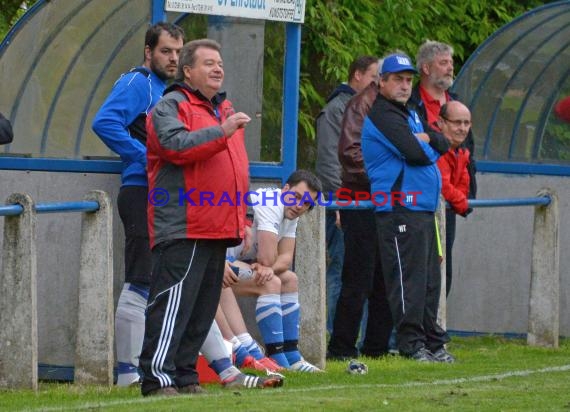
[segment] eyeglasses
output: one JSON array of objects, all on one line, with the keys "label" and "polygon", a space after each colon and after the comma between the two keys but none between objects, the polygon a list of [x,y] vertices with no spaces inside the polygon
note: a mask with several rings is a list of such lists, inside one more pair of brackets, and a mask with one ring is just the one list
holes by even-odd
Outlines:
[{"label": "eyeglasses", "polygon": [[452,120],[442,116],[442,117],[444,120],[444,121],[448,122],[457,127],[461,126],[462,125],[466,127],[470,127],[472,123],[470,120],[459,120],[461,119],[456,120]]}]

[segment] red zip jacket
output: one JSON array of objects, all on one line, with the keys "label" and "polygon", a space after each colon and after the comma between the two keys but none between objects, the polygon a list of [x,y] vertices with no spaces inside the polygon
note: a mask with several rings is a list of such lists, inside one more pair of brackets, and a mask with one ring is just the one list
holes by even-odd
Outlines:
[{"label": "red zip jacket", "polygon": [[225,99],[225,94],[218,94],[210,101],[186,85],[177,83],[167,89],[164,96],[147,118],[147,159],[149,183],[148,223],[151,247],[168,240],[179,239],[213,239],[228,240],[228,246],[239,244],[244,234],[246,207],[244,197],[249,188],[248,161],[245,145],[243,129],[238,129],[231,137],[225,137],[221,125],[226,118],[234,113],[233,105]]},{"label": "red zip jacket", "polygon": [[467,167],[469,163],[469,153],[468,149],[462,148],[451,149],[441,156],[437,162],[437,166],[439,167],[442,179],[442,193],[445,199],[451,206],[454,211],[458,214],[463,215],[467,212],[468,206],[468,197],[470,179]]}]

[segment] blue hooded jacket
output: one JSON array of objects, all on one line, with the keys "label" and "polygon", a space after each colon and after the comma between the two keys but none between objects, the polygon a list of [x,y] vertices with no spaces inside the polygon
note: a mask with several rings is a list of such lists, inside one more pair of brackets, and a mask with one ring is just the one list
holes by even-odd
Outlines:
[{"label": "blue hooded jacket", "polygon": [[[449,144],[443,135],[425,128],[417,113],[408,110],[404,105],[388,100],[379,94],[369,114],[365,119],[362,131],[362,149],[365,165],[371,184],[371,192],[378,212],[389,212],[402,207],[406,210],[434,212],[438,205],[441,183],[441,176],[436,163],[439,156],[447,151]],[[426,129],[431,141],[427,143],[415,137],[415,133],[423,133]]]},{"label": "blue hooded jacket", "polygon": [[[143,67],[138,67],[122,75],[115,83],[109,95],[95,116],[92,125],[94,131],[112,151],[119,155],[123,163],[123,168],[121,176],[122,186],[148,186],[146,168],[146,132],[144,126],[144,120],[150,111],[160,99],[166,87],[166,83],[150,70]],[[133,128],[136,123],[139,127]]]}]

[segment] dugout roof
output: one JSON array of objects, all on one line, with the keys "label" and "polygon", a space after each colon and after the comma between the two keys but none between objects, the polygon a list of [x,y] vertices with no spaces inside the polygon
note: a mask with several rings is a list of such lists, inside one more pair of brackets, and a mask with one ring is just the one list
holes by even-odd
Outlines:
[{"label": "dugout roof", "polygon": [[476,154],[482,170],[524,173],[570,174],[570,124],[564,122],[554,115],[553,108],[560,99],[570,95],[570,1],[562,1],[543,6],[526,13],[500,29],[481,45],[465,64],[455,81],[454,90],[472,111],[473,129],[477,144]]}]

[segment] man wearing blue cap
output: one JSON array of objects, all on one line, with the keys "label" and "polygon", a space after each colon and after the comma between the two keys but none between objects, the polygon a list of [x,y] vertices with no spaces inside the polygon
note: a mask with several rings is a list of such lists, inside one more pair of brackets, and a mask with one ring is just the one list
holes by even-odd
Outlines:
[{"label": "man wearing blue cap", "polygon": [[413,78],[417,71],[408,56],[402,53],[388,55],[384,60],[380,75],[379,94],[364,122],[362,133],[362,149],[365,165],[371,184],[371,191],[375,209],[380,256],[389,303],[397,333],[397,343],[400,354],[422,362],[453,362],[454,358],[447,352],[444,345],[449,341],[448,335],[437,323],[441,278],[436,242],[436,231],[434,214],[438,204],[441,185],[441,178],[436,162],[440,155],[446,152],[449,146],[444,136],[425,127],[417,114],[405,106],[411,95]]}]

